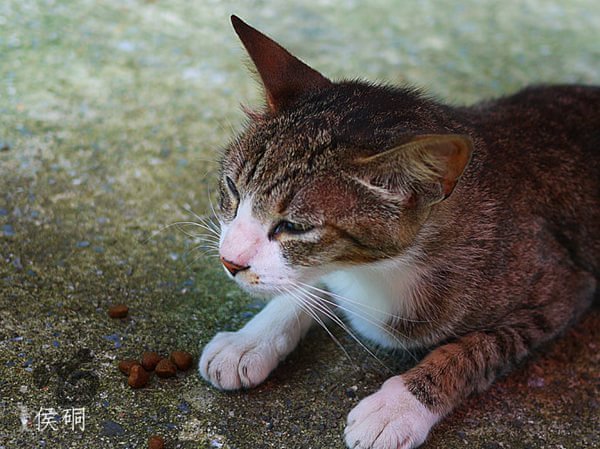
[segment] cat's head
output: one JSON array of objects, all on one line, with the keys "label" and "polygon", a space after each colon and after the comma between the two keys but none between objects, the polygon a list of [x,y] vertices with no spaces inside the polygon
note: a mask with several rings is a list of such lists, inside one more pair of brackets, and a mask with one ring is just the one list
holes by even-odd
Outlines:
[{"label": "cat's head", "polygon": [[244,131],[225,151],[221,164],[219,218],[221,224],[220,255],[225,269],[243,288],[256,293],[275,294],[292,283],[307,282],[339,268],[370,263],[399,256],[411,246],[419,229],[427,219],[431,210],[451,194],[470,158],[472,149],[471,140],[465,136],[448,133],[444,109],[413,90],[385,87],[359,82],[332,82],[293,56],[272,40],[233,16],[232,23],[255,65],[265,88],[267,107],[263,111],[249,113],[249,122]]}]

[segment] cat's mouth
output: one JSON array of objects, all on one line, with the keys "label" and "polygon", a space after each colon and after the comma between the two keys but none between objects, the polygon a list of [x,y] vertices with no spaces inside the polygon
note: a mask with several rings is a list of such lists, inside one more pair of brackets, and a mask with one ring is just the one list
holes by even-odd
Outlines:
[{"label": "cat's mouth", "polygon": [[236,280],[236,283],[245,291],[253,296],[256,296],[266,298],[270,298],[278,295],[284,292],[288,287],[288,283],[284,282],[273,283],[257,282],[246,282],[242,280]]},{"label": "cat's mouth", "polygon": [[249,269],[232,275],[229,271],[225,270],[230,278],[236,282],[242,289],[254,296],[265,296],[267,297],[279,294],[291,285],[290,279],[285,277],[277,276],[261,275]]}]

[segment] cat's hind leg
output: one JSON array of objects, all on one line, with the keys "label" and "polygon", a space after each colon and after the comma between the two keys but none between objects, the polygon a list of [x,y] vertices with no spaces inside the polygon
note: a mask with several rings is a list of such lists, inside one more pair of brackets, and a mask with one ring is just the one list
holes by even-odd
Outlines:
[{"label": "cat's hind leg", "polygon": [[202,377],[218,388],[224,390],[231,390],[254,387],[264,381],[270,373],[295,347],[311,326],[314,320],[302,310],[292,298],[282,295],[271,300],[262,311],[237,332],[221,332],[215,335],[203,350],[199,363],[199,370]]}]

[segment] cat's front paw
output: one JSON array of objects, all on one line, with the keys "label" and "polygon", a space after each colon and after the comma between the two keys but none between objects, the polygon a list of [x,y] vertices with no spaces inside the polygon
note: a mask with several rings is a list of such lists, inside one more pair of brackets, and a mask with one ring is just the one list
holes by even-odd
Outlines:
[{"label": "cat's front paw", "polygon": [[220,332],[208,343],[204,349],[199,362],[199,370],[202,377],[218,388],[224,390],[231,390],[254,387],[264,381],[272,370],[276,367],[280,360],[279,355],[274,344],[250,333],[240,331],[236,332]]},{"label": "cat's front paw", "polygon": [[432,426],[439,420],[440,416],[429,411],[406,387],[401,377],[397,376],[385,382],[380,390],[364,399],[350,412],[345,431],[345,442],[350,449],[408,449],[417,447],[424,442]]}]

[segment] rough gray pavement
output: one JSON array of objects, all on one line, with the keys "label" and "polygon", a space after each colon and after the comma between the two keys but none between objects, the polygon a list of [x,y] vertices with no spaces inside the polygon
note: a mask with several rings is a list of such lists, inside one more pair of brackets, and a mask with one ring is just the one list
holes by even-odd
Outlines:
[{"label": "rough gray pavement", "polygon": [[[263,386],[251,391],[224,394],[203,383],[194,369],[171,379],[152,378],[147,388],[133,391],[117,368],[118,361],[151,349],[166,354],[175,348],[190,351],[197,361],[201,347],[218,330],[238,328],[261,308],[226,279],[216,259],[198,249],[193,225],[165,226],[195,219],[189,211],[207,215],[219,150],[244,120],[237,104],[260,105],[260,91],[243,64],[245,58],[227,19],[234,12],[274,37],[306,61],[333,78],[356,77],[418,84],[441,98],[461,104],[510,92],[530,82],[583,82],[600,84],[600,4],[595,0],[506,2],[396,2],[317,1],[304,4],[284,2],[181,1],[3,0],[0,9],[0,449],[43,448],[145,448],[149,435],[164,435],[168,448],[341,448],[345,416],[360,399],[378,388],[389,372],[405,370],[413,360],[379,353],[377,362],[340,330],[335,332],[351,357],[347,358],[322,329],[313,331]],[[433,431],[426,448],[600,448],[600,311],[596,309],[558,340],[486,392],[471,398]],[[51,407],[66,415],[61,422],[36,422],[35,414]],[[126,303],[131,311],[126,319],[109,319],[107,309],[114,303]],[[69,419],[71,410],[85,408],[85,431]]]}]

